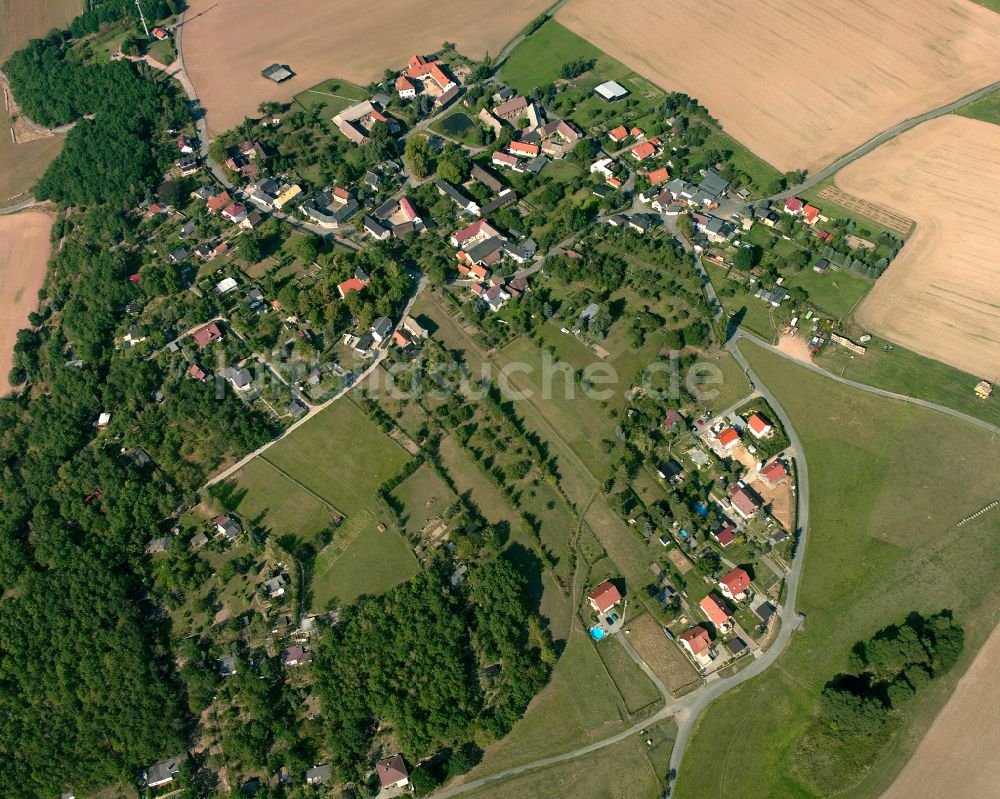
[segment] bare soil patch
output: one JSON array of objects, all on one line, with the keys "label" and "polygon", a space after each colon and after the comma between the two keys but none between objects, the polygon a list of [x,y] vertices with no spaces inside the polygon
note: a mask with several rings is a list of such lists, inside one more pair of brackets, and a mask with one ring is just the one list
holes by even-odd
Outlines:
[{"label": "bare soil patch", "polygon": [[683,91],[700,100],[734,137],[780,170],[817,169],[897,123],[995,82],[1000,72],[1000,15],[966,0],[904,0],[895,3],[855,0],[824,4],[788,3],[783,0],[748,0],[739,4],[722,0],[678,0],[665,7],[661,0],[635,0],[625,13],[611,13],[605,0],[571,0],[556,14],[559,21],[630,67],[669,90]]},{"label": "bare soil patch", "polygon": [[61,27],[70,21],[83,10],[83,0],[0,0],[0,64],[14,52],[25,45],[29,39],[41,37],[55,27]]},{"label": "bare soil patch", "polygon": [[771,514],[785,530],[790,531],[793,525],[794,517],[794,500],[791,490],[791,480],[786,480],[776,486],[770,486],[762,480],[757,478],[757,474],[751,474],[750,485],[763,499]]},{"label": "bare soil patch", "polygon": [[800,336],[783,335],[779,337],[777,349],[786,354],[804,363],[810,363],[812,359],[811,351],[804,334]]},{"label": "bare soil patch", "polygon": [[1000,673],[1000,628],[996,628],[986,642],[965,674],[958,683],[954,693],[935,720],[913,755],[882,799],[936,799],[941,796],[950,799],[978,799],[997,795],[997,786],[1000,782],[1000,760],[995,756],[1000,744],[1000,693],[995,689]]},{"label": "bare soil patch", "polygon": [[651,669],[664,683],[670,692],[674,693],[698,679],[697,673],[675,643],[668,639],[654,619],[648,615],[643,615],[632,623],[629,638],[632,645]]},{"label": "bare soil patch", "polygon": [[[262,101],[272,100],[286,102],[296,94],[327,78],[338,77],[363,85],[380,78],[386,67],[401,68],[411,54],[435,52],[445,40],[454,42],[461,53],[479,59],[487,52],[496,55],[529,21],[549,5],[548,0],[510,0],[500,9],[488,0],[444,0],[430,4],[407,0],[394,3],[372,3],[361,0],[288,0],[278,3],[244,3],[237,0],[191,0],[186,11],[182,44],[185,69],[208,112],[208,120],[213,130],[224,130],[253,115]],[[260,76],[262,69],[275,62],[288,65],[296,76],[278,85]]]},{"label": "bare soil patch", "polygon": [[49,232],[54,218],[49,213],[41,211],[27,211],[21,213],[0,217],[0,392],[4,393],[9,390],[8,375],[12,365],[13,349],[18,331],[27,324],[27,315],[39,305],[37,295],[43,284],[50,250]]},{"label": "bare soil patch", "polygon": [[836,183],[846,191],[900,211],[918,222],[915,232],[856,313],[859,323],[903,346],[983,378],[995,379],[1000,361],[1000,266],[997,262],[994,227],[1000,215],[1000,157],[1000,127],[960,116],[948,116],[926,123],[883,146],[838,173]]}]

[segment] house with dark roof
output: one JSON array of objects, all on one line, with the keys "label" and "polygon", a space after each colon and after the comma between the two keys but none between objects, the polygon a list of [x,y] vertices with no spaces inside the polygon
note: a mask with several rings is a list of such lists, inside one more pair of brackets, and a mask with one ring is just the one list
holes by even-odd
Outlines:
[{"label": "house with dark roof", "polygon": [[331,767],[328,765],[318,765],[308,769],[305,773],[306,784],[311,785],[316,785],[325,783],[329,781],[331,776]]},{"label": "house with dark roof", "polygon": [[370,330],[372,336],[377,343],[381,343],[391,336],[393,328],[392,320],[384,316],[376,319],[372,324]]},{"label": "house with dark roof", "polygon": [[235,540],[242,531],[242,525],[235,519],[226,515],[220,515],[213,518],[217,536],[223,536],[229,540]]},{"label": "house with dark roof", "polygon": [[179,770],[183,758],[179,756],[177,757],[172,757],[148,767],[141,775],[141,781],[147,788],[156,788],[171,783]]},{"label": "house with dark roof", "polygon": [[462,211],[477,216],[480,214],[480,207],[477,202],[468,198],[448,182],[441,179],[436,179],[433,184],[440,194],[448,197]]},{"label": "house with dark roof", "polygon": [[401,754],[397,754],[375,764],[375,769],[382,791],[384,792],[404,789],[409,786],[408,770]]},{"label": "house with dark roof", "polygon": [[306,650],[300,645],[294,645],[284,649],[281,653],[281,661],[283,666],[290,667],[294,667],[312,662],[313,656],[312,652]]}]

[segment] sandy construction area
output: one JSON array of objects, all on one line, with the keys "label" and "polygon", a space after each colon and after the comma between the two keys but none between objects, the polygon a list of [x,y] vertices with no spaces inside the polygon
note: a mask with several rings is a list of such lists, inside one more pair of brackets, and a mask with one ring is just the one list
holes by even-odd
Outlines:
[{"label": "sandy construction area", "polygon": [[615,13],[605,0],[571,0],[556,14],[559,21],[638,72],[669,90],[683,91],[700,100],[734,137],[780,170],[821,167],[900,121],[958,98],[1000,79],[1000,15],[966,0],[842,0],[836,3],[789,3],[784,0],[673,0],[635,0],[625,13]]},{"label": "sandy construction area", "polygon": [[842,170],[835,182],[846,191],[896,210],[918,221],[915,232],[860,307],[856,317],[861,324],[899,344],[983,378],[995,379],[1000,368],[1000,263],[996,259],[995,227],[1000,216],[1000,126],[958,116],[946,116],[921,125]]},{"label": "sandy construction area", "polygon": [[1000,663],[1000,627],[991,635],[959,682],[953,695],[935,720],[914,754],[882,799],[980,799],[997,796],[1000,783],[1000,758],[995,757],[1000,744],[1000,693],[996,689]]},{"label": "sandy construction area", "polygon": [[[530,21],[549,5],[549,0],[508,0],[501,9],[488,0],[440,0],[434,3],[399,0],[394,3],[374,3],[363,0],[285,0],[281,2],[226,0],[189,0],[182,43],[185,68],[207,110],[209,124],[214,131],[229,128],[256,113],[259,103],[268,100],[284,101],[327,78],[337,77],[364,85],[381,77],[386,67],[402,68],[410,54],[434,52],[445,41],[454,42],[462,54],[480,59],[487,51],[494,55]],[[287,64],[296,76],[279,85],[261,77],[261,70],[274,62]]]},{"label": "sandy construction area", "polygon": [[49,233],[53,220],[49,213],[41,211],[27,211],[7,216],[0,216],[0,393],[5,393],[10,387],[7,379],[12,363],[13,349],[18,331],[26,326],[28,314],[38,307],[38,292],[43,285],[50,248]]}]

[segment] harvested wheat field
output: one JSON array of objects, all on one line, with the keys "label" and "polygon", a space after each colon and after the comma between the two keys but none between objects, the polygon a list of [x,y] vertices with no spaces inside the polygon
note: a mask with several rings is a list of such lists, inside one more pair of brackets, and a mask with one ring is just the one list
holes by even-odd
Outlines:
[{"label": "harvested wheat field", "polygon": [[996,689],[1000,666],[1000,627],[992,633],[957,686],[954,693],[935,720],[913,755],[882,799],[980,799],[997,796],[1000,783],[1000,760],[995,756],[1000,744],[1000,693]]},{"label": "harvested wheat field", "polygon": [[38,292],[43,285],[50,248],[49,232],[54,220],[49,213],[41,211],[28,211],[0,217],[0,393],[9,390],[8,376],[12,363],[13,349],[18,331],[26,326],[28,314],[38,307]]},{"label": "harvested wheat field", "polygon": [[83,0],[0,0],[0,65],[4,62],[11,54],[26,44],[29,39],[41,37],[54,28],[64,26],[83,10]]},{"label": "harvested wheat field", "polygon": [[897,123],[1000,80],[1000,15],[966,0],[903,0],[888,3],[875,0],[842,0],[836,3],[789,3],[784,0],[676,0],[668,5],[661,0],[634,0],[627,13],[611,13],[605,0],[571,0],[556,14],[559,21],[630,67],[668,90],[681,91],[699,99],[723,125],[727,132],[780,170],[817,169]]},{"label": "harvested wheat field", "polygon": [[[407,0],[391,3],[373,3],[362,0],[290,0],[274,3],[227,0],[190,0],[186,13],[182,41],[185,68],[200,97],[212,130],[224,130],[255,114],[261,101],[289,101],[293,95],[332,76],[364,85],[382,77],[385,67],[402,68],[410,54],[435,52],[445,40],[455,43],[460,53],[478,59],[488,52],[494,55],[530,21],[549,5],[548,0],[512,0],[504,4],[501,14],[490,0],[443,0],[430,4]],[[262,77],[261,70],[274,62],[288,65],[296,76],[278,85]]]},{"label": "harvested wheat field", "polygon": [[960,116],[947,116],[925,123],[850,165],[836,175],[836,184],[845,191],[890,208],[916,220],[916,231],[861,305],[856,315],[859,323],[897,343],[982,378],[995,379],[1000,361],[1000,263],[996,259],[995,227],[1000,216],[1000,127]]}]

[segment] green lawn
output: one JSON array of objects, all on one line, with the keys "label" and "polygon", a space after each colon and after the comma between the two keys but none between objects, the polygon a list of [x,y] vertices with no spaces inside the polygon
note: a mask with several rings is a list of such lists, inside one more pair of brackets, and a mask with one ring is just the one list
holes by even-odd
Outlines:
[{"label": "green lawn", "polygon": [[761,159],[740,143],[721,130],[716,130],[713,125],[713,132],[705,141],[703,148],[713,148],[723,152],[727,151],[732,153],[730,159],[735,167],[750,177],[754,184],[762,190],[766,190],[770,183],[777,178],[781,177],[781,173],[771,165]]},{"label": "green lawn", "polygon": [[995,12],[1000,13],[1000,0],[973,0],[978,4],[987,8]]},{"label": "green lawn", "polygon": [[[375,518],[367,511],[347,519],[335,535],[334,542],[317,555],[311,582],[311,606],[316,612],[324,610],[331,601],[340,606],[347,604],[363,594],[378,595],[411,578],[418,572],[419,566],[409,547],[391,527],[382,534],[377,530]],[[342,537],[349,539],[345,551],[338,544]]]},{"label": "green lawn", "polygon": [[[955,112],[960,115],[1000,125],[1000,91],[996,91],[967,105]],[[992,0],[988,3],[984,1],[982,4],[992,8],[996,11],[1000,11],[1000,0]]]},{"label": "green lawn", "polygon": [[409,458],[405,451],[377,429],[349,398],[345,397],[317,414],[309,421],[267,451],[266,459],[289,474],[344,513],[350,515],[372,504],[375,489],[386,479],[398,473]]},{"label": "green lawn", "polygon": [[655,686],[625,650],[615,637],[599,643],[596,648],[628,711],[634,713],[661,700],[661,696]]},{"label": "green lawn", "polygon": [[850,271],[837,271],[829,270],[822,274],[816,273],[812,268],[807,268],[787,281],[788,287],[800,287],[808,293],[809,302],[836,318],[845,318],[854,310],[872,287],[873,282]]},{"label": "green lawn", "polygon": [[293,98],[293,102],[297,103],[310,112],[322,104],[322,114],[328,118],[333,116],[348,107],[367,98],[368,94],[366,89],[343,80],[336,79],[324,81],[298,94]]},{"label": "green lawn", "polygon": [[721,382],[705,386],[706,391],[713,390],[719,393],[715,396],[702,403],[705,409],[714,413],[724,410],[751,393],[751,388],[748,379],[740,366],[732,356],[727,351],[723,350],[717,353],[703,355],[699,362],[718,368],[721,378]]},{"label": "green lawn", "polygon": [[[495,799],[501,795],[505,799],[537,799],[541,797],[563,796],[578,799],[659,799],[663,792],[661,779],[666,770],[663,765],[665,751],[667,765],[674,736],[672,730],[669,735],[657,734],[661,745],[647,748],[641,737],[634,736],[591,755],[539,770],[467,793],[468,799]],[[653,766],[655,760],[660,769]]]},{"label": "green lawn", "polygon": [[944,405],[1000,426],[1000,397],[996,394],[985,401],[974,394],[974,386],[979,382],[979,378],[899,346],[894,346],[891,352],[885,352],[886,341],[874,336],[866,345],[869,351],[863,356],[854,355],[842,347],[836,346],[826,347],[816,359],[816,364],[835,374],[869,385]]},{"label": "green lawn", "polygon": [[401,522],[407,531],[412,534],[418,533],[430,519],[441,517],[447,507],[454,499],[454,495],[442,479],[433,469],[431,465],[425,463],[391,492],[392,497],[402,505]]},{"label": "green lawn", "polygon": [[242,518],[265,528],[271,533],[280,536],[290,532],[305,540],[311,540],[322,530],[332,524],[331,512],[328,507],[283,475],[262,458],[256,458],[239,471],[234,487],[234,497],[240,498],[235,510]]},{"label": "green lawn", "polygon": [[[741,347],[757,373],[786,409],[803,442],[811,476],[810,532],[798,606],[808,620],[774,667],[714,703],[700,722],[684,759],[675,796],[683,798],[737,794],[743,797],[812,797],[812,793],[790,776],[789,754],[814,713],[815,699],[826,682],[847,668],[851,646],[914,610],[927,613],[950,607],[965,629],[967,645],[957,669],[922,691],[908,710],[899,734],[888,742],[885,752],[855,786],[845,785],[840,797],[877,797],[892,780],[984,640],[1000,619],[1000,594],[994,578],[1000,566],[1000,514],[987,514],[976,523],[957,528],[954,523],[997,497],[993,477],[1000,468],[1000,446],[972,426],[942,414],[869,395],[832,382],[744,342]],[[729,746],[720,761],[719,742],[730,740],[734,729],[740,732],[740,747]]]},{"label": "green lawn", "polygon": [[[775,309],[769,303],[755,297],[734,282],[729,285],[736,287],[736,293],[732,295],[719,294],[719,298],[727,314],[735,311],[740,317],[740,325],[769,341],[774,341],[780,326],[777,322],[786,316],[783,308]],[[717,290],[726,286],[728,281],[726,268],[704,260],[703,264]]]}]

